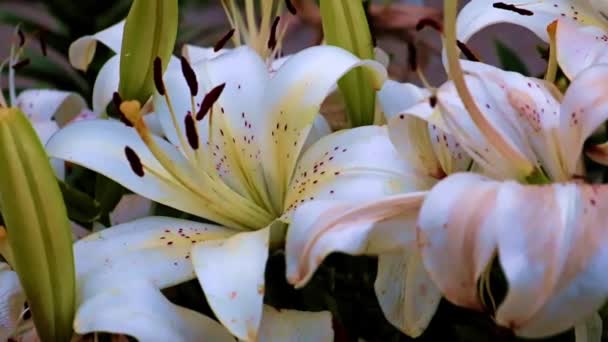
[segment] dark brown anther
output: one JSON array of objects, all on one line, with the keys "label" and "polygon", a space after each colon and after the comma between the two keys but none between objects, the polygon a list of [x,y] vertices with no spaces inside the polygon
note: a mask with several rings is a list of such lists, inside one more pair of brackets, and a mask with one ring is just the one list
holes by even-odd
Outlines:
[{"label": "dark brown anther", "polygon": [[271,28],[270,35],[268,42],[268,47],[270,50],[274,50],[277,44],[277,38],[276,33],[278,26],[278,25],[280,18],[278,15],[274,20]]},{"label": "dark brown anther", "polygon": [[456,42],[458,47],[461,51],[467,58],[468,60],[476,62],[479,62],[479,58],[476,55],[467,45],[462,42],[458,40]]},{"label": "dark brown anther", "polygon": [[222,84],[215,87],[205,95],[200,108],[195,118],[199,121],[203,119],[206,114],[211,108],[213,105],[219,98],[225,87],[225,83]]},{"label": "dark brown anther", "polygon": [[436,96],[434,95],[432,95],[429,99],[429,103],[431,107],[431,108],[435,108],[437,104],[438,100]]},{"label": "dark brown anther", "polygon": [[228,41],[233,35],[235,31],[235,29],[233,28],[226,33],[214,46],[214,52],[217,52],[223,48]]},{"label": "dark brown anther", "polygon": [[197,131],[195,126],[195,122],[194,119],[191,114],[189,114],[185,116],[185,127],[187,139],[189,144],[193,150],[197,150],[199,147],[199,139]]},{"label": "dark brown anther", "polygon": [[499,9],[501,9],[511,11],[523,16],[533,16],[534,14],[535,13],[529,10],[519,8],[512,4],[508,4],[501,2],[495,2],[497,3],[493,3],[493,7]]},{"label": "dark brown anther", "polygon": [[427,27],[430,27],[437,31],[441,33],[442,31],[442,25],[437,21],[431,18],[423,18],[417,23],[415,27],[417,31],[420,31]]},{"label": "dark brown anther", "polygon": [[18,70],[30,64],[30,62],[31,62],[29,58],[26,58],[12,65],[12,67],[14,70]]},{"label": "dark brown anther", "polygon": [[187,83],[190,90],[191,96],[196,96],[198,92],[198,84],[196,75],[191,66],[187,60],[183,55],[180,59],[181,61],[181,66],[182,72],[185,78]]},{"label": "dark brown anther", "polygon": [[411,70],[415,70],[414,71],[418,69],[418,63],[417,59],[418,57],[417,53],[417,49],[414,42],[408,42],[408,64]]},{"label": "dark brown anther", "polygon": [[291,0],[285,0],[286,7],[288,10],[292,15],[296,15],[297,13],[297,11]]},{"label": "dark brown anther", "polygon": [[22,30],[19,28],[17,31],[17,32],[19,39],[19,47],[23,47],[25,44],[25,36]]},{"label": "dark brown anther", "polygon": [[120,121],[124,123],[125,125],[129,127],[133,127],[133,125],[127,118],[121,110],[120,107],[122,103],[122,99],[118,92],[114,92],[113,94],[112,101],[115,108],[118,114]]},{"label": "dark brown anther", "polygon": [[161,96],[165,96],[165,90],[164,83],[162,77],[162,62],[160,57],[156,57],[154,60],[153,65],[153,73],[155,86],[158,92]]},{"label": "dark brown anther", "polygon": [[144,176],[144,169],[140,159],[136,152],[128,146],[125,146],[124,152],[132,170],[137,176],[142,177]]}]

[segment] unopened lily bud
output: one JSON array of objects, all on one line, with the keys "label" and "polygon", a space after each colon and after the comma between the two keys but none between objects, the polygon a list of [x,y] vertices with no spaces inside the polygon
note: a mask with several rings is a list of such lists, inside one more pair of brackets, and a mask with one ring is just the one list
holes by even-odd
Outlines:
[{"label": "unopened lily bud", "polygon": [[17,273],[26,295],[38,334],[42,341],[69,341],[72,335],[72,323],[75,305],[75,277],[71,229],[63,199],[53,170],[43,147],[28,119],[18,108],[0,108],[0,207],[6,227],[10,262]]},{"label": "unopened lily bud", "polygon": [[[345,49],[362,59],[374,59],[373,41],[362,0],[321,0],[320,5],[324,36],[327,44],[337,46]],[[344,97],[350,124],[354,127],[373,124],[375,108],[375,90],[370,79],[365,70],[361,69],[356,69],[351,71],[338,82],[339,87]]]},{"label": "unopened lily bud", "polygon": [[137,100],[144,104],[154,91],[153,66],[154,59],[159,58],[163,63],[163,69],[167,67],[176,41],[178,20],[178,9],[177,0],[135,0],[132,5],[127,18],[124,30],[121,53],[119,93],[124,100]]}]

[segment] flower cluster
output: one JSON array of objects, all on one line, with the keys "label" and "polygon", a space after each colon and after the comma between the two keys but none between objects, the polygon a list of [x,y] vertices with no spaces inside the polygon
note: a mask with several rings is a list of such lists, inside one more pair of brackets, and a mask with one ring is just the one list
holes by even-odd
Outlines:
[{"label": "flower cluster", "polygon": [[[134,54],[132,47],[135,16],[94,35],[81,38],[70,46],[70,62],[78,69],[87,70],[99,41],[116,53],[99,71],[92,95],[92,112],[79,95],[47,90],[29,90],[15,96],[14,71],[21,49],[10,55],[10,102],[0,96],[0,124],[4,107],[17,107],[26,113],[40,137],[60,179],[64,178],[66,162],[99,173],[126,188],[138,205],[120,202],[109,222],[115,225],[89,234],[74,243],[76,293],[73,331],[79,335],[101,332],[129,335],[142,341],[322,341],[335,340],[331,313],[279,309],[265,303],[267,261],[272,253],[284,252],[287,282],[297,288],[305,286],[330,253],[377,256],[378,269],[373,289],[386,320],[404,333],[414,338],[423,334],[444,298],[452,304],[488,313],[497,324],[522,337],[548,337],[574,328],[578,340],[601,340],[602,320],[598,313],[607,297],[608,239],[608,188],[588,165],[608,165],[608,143],[599,142],[608,114],[608,6],[601,0],[471,1],[457,14],[458,1],[445,0],[443,25],[426,18],[418,26],[431,26],[443,37],[443,61],[449,81],[433,88],[418,70],[425,87],[389,80],[385,62],[361,58],[344,49],[327,45],[314,46],[281,58],[282,41],[287,30],[280,22],[298,14],[295,3],[246,0],[244,14],[233,1],[222,1],[233,29],[212,48],[185,45],[182,56],[156,57],[157,43]],[[544,78],[529,77],[478,61],[465,45],[469,38],[486,27],[501,21],[526,27],[551,46]],[[352,92],[374,90],[377,124],[333,131],[321,113],[321,104],[348,75],[362,84]],[[16,273],[10,270],[14,256],[9,243],[14,227],[0,225],[0,252],[6,261],[0,273],[0,337],[17,336],[24,296]],[[214,318],[168,301],[161,290],[197,279]],[[178,210],[184,217],[150,216],[152,202]],[[124,97],[128,78],[151,82],[137,85],[137,98]],[[503,275],[507,294],[498,293],[490,275],[497,270]],[[132,56],[151,56],[135,68]],[[175,25],[155,18],[156,22],[175,29]],[[224,47],[231,38],[235,48]],[[461,59],[460,50],[471,60]]]}]

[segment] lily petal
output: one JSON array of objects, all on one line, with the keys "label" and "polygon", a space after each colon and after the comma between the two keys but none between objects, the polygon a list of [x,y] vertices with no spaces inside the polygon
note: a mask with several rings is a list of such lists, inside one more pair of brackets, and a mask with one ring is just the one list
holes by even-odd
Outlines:
[{"label": "lily petal", "polygon": [[608,63],[608,33],[599,27],[578,25],[569,20],[559,20],[557,25],[556,34],[556,43],[557,59],[560,66],[567,77],[572,80],[585,69],[595,64]]},{"label": "lily petal", "polygon": [[113,225],[117,225],[148,216],[152,215],[153,202],[146,198],[135,194],[127,194],[122,197],[114,209],[110,214],[110,221]]},{"label": "lily petal", "polygon": [[201,47],[189,44],[185,44],[181,49],[182,54],[192,65],[197,64],[203,61],[211,59],[221,55],[226,52],[231,51],[230,49],[222,49],[218,51],[214,51],[214,48],[210,47]]},{"label": "lily petal", "polygon": [[[201,202],[202,198],[198,196],[183,185],[161,166],[134,130],[117,121],[107,120],[89,120],[75,123],[67,126],[54,135],[47,145],[47,152],[52,157],[72,162],[100,173],[114,180],[135,193],[155,201],[189,213],[232,226],[231,222],[227,222],[207,205]],[[155,138],[157,143],[172,159],[176,164],[185,163],[180,152],[160,138]],[[126,147],[130,148],[138,157],[143,169],[143,176],[136,175],[125,154]],[[95,155],[90,152],[97,151]],[[78,140],[78,144],[73,143]]]},{"label": "lily petal", "polygon": [[[521,26],[530,30],[547,43],[549,38],[546,29],[549,24],[558,19],[565,17],[583,24],[601,26],[603,22],[591,7],[587,0],[541,0],[532,2],[527,0],[511,0],[503,3],[485,0],[472,0],[463,7],[457,18],[457,36],[460,41],[466,42],[476,33],[491,25],[501,23],[509,23]],[[513,9],[501,8],[500,4],[505,4]]]},{"label": "lily petal", "polygon": [[119,83],[120,56],[117,55],[112,57],[103,65],[98,74],[94,84],[92,96],[92,103],[93,111],[97,113],[104,113],[108,104],[111,103],[114,92],[118,91]]},{"label": "lily petal", "polygon": [[419,223],[419,240],[425,265],[431,277],[449,300],[468,307],[482,309],[476,289],[478,280],[497,252],[509,289],[496,314],[496,322],[513,329],[518,336],[539,337],[553,335],[570,328],[599,309],[608,294],[608,286],[603,271],[608,265],[608,253],[602,247],[608,240],[608,236],[599,222],[604,222],[608,203],[607,187],[566,183],[547,186],[524,186],[512,181],[502,183],[488,180],[476,175],[457,174],[441,182],[432,190],[422,208]]},{"label": "lily petal", "polygon": [[440,291],[432,281],[425,269],[420,255],[414,247],[409,250],[404,249],[379,255],[378,264],[378,274],[374,286],[376,295],[386,318],[392,324],[411,337],[417,337],[422,334],[434,316],[442,296]]},{"label": "lily petal", "polygon": [[26,298],[19,281],[17,274],[5,263],[0,263],[0,340],[7,341],[17,327],[21,314],[23,311]]},{"label": "lily petal", "polygon": [[45,121],[56,120],[59,125],[63,126],[87,108],[86,102],[81,96],[76,93],[45,89],[40,90],[26,90],[20,93],[17,99],[16,106],[22,109],[33,122],[41,122]]},{"label": "lily petal", "polygon": [[263,311],[263,317],[259,333],[259,341],[264,342],[305,341],[329,342],[334,341],[334,334],[332,326],[332,318],[331,313],[327,311],[319,312],[306,312],[293,310],[277,309],[265,305]]},{"label": "lily petal", "polygon": [[337,132],[323,138],[311,146],[304,154],[298,163],[287,192],[282,219],[287,222],[292,212],[303,203],[317,199],[340,199],[351,200],[355,198],[362,198],[370,200],[405,191],[427,188],[427,183],[415,174],[405,161],[400,158],[389,139],[386,127],[366,126]]},{"label": "lily petal", "polygon": [[601,126],[608,117],[608,98],[605,96],[606,92],[606,80],[608,80],[608,65],[601,64],[587,69],[581,73],[573,80],[564,97],[561,108],[562,112],[560,126],[560,146],[562,151],[563,161],[570,175],[577,175],[577,168],[580,161],[585,141],[597,128]]},{"label": "lily petal", "polygon": [[265,288],[265,269],[268,256],[269,227],[253,232],[240,233],[226,240],[205,241],[197,244],[192,248],[192,257],[195,270],[200,283],[205,293],[208,303],[221,323],[234,335],[243,340],[254,341],[258,339],[258,331],[262,320],[263,308],[263,299]]},{"label": "lily petal", "polygon": [[322,261],[330,254],[334,252],[342,252],[354,255],[369,253],[374,254],[383,253],[410,246],[415,247],[415,235],[414,222],[419,208],[425,195],[423,192],[391,196],[383,199],[356,204],[351,201],[323,200],[316,200],[305,203],[296,210],[286,238],[286,263],[288,280],[298,288],[306,284]]},{"label": "lily petal", "polygon": [[346,51],[332,46],[315,46],[301,51],[289,57],[272,78],[266,92],[263,106],[269,123],[263,127],[262,146],[267,147],[261,150],[267,184],[269,188],[272,202],[275,208],[281,208],[292,175],[310,126],[319,112],[320,105],[327,96],[337,81],[346,73],[352,69],[361,66],[368,69],[374,86],[379,89],[387,76],[386,71],[382,65],[374,61],[363,61]]},{"label": "lily petal", "polygon": [[222,239],[232,235],[234,231],[219,226],[163,217],[149,217],[113,227],[91,235],[77,242],[74,247],[78,288],[78,306],[74,326],[75,332],[86,333],[94,331],[105,331],[130,335],[140,340],[189,340],[199,340],[210,336],[221,337],[225,340],[230,336],[217,323],[195,312],[175,306],[162,296],[159,290],[191,279],[195,276],[190,257],[190,249],[194,243],[205,240]]},{"label": "lily petal", "polygon": [[431,93],[427,90],[410,83],[401,83],[391,80],[387,80],[384,84],[382,88],[378,93],[378,100],[382,107],[385,117],[388,121],[403,111],[430,97]]},{"label": "lily petal", "polygon": [[122,41],[122,35],[124,28],[124,20],[114,25],[93,35],[84,36],[78,39],[71,44],[69,50],[69,59],[71,64],[76,68],[83,71],[87,70],[89,65],[92,61],[95,53],[96,47],[98,41],[105,45],[117,54],[120,52]]}]

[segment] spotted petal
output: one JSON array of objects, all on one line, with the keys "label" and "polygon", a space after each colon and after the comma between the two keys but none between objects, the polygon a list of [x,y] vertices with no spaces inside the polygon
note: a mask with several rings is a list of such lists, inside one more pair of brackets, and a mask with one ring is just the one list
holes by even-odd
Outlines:
[{"label": "spotted petal", "polygon": [[502,2],[483,0],[472,0],[463,7],[457,18],[457,36],[460,41],[466,42],[476,33],[491,25],[501,23],[509,23],[521,26],[530,30],[540,38],[547,42],[549,41],[547,26],[554,21],[560,18],[568,18],[586,25],[592,25],[601,26],[606,24],[589,4],[589,0],[540,0],[536,1],[520,0],[513,0]]},{"label": "spotted petal", "polygon": [[608,235],[603,227],[608,203],[608,187],[566,183],[543,186],[524,186],[512,181],[503,183],[491,181],[475,175],[457,174],[439,183],[430,193],[421,210],[419,222],[419,240],[425,265],[432,278],[448,299],[458,304],[478,309],[482,308],[477,291],[478,281],[496,252],[508,284],[508,293],[496,312],[496,322],[510,328],[522,337],[539,337],[552,335],[568,329],[589,316],[599,308],[608,294],[608,283],[603,270],[608,266],[608,254],[602,246],[608,241]]},{"label": "spotted petal", "polygon": [[[107,120],[89,120],[79,122],[69,125],[54,135],[47,145],[47,150],[50,156],[72,162],[93,170],[111,178],[132,191],[154,201],[233,227],[240,226],[227,218],[223,218],[207,203],[191,189],[173,177],[171,173],[164,169],[138,136],[134,129],[127,127],[120,122]],[[175,165],[187,170],[183,156],[172,146],[160,138],[154,139],[173,160]],[[139,162],[129,162],[125,153],[127,146],[131,149]],[[136,174],[135,170],[141,170],[140,174]],[[90,151],[97,151],[93,155]]]},{"label": "spotted petal", "polygon": [[116,53],[120,52],[122,41],[122,35],[124,27],[124,20],[116,24],[93,35],[84,36],[78,39],[71,44],[69,50],[69,59],[71,64],[76,68],[83,71],[87,70],[89,65],[92,61],[96,50],[97,42],[100,42],[105,45],[111,50]]},{"label": "spotted petal", "polygon": [[86,103],[82,97],[76,93],[53,90],[44,89],[40,90],[26,90],[20,93],[17,99],[16,105],[23,110],[26,115],[34,122],[40,122],[54,120],[61,126],[73,119],[84,110],[87,108]]},{"label": "spotted petal", "polygon": [[568,20],[559,20],[556,32],[556,43],[557,59],[560,66],[568,78],[572,80],[579,74],[587,68],[596,64],[608,63],[608,32],[598,27],[578,25]]},{"label": "spotted petal", "polygon": [[234,335],[243,340],[252,341],[257,341],[263,310],[263,298],[265,290],[265,270],[268,252],[269,227],[255,232],[240,233],[226,240],[205,241],[195,245],[192,250],[192,257],[197,276],[206,296],[208,302],[220,322]]},{"label": "spotted petal", "polygon": [[190,259],[190,249],[195,242],[226,238],[235,232],[218,226],[170,218],[150,217],[113,227],[91,235],[77,242],[74,247],[76,266],[78,290],[77,296],[78,304],[74,325],[75,331],[82,334],[97,331],[103,331],[129,335],[141,340],[212,340],[229,341],[231,337],[221,326],[212,320],[198,313],[172,304],[161,294],[160,289],[175,285],[193,278],[195,274]]}]

